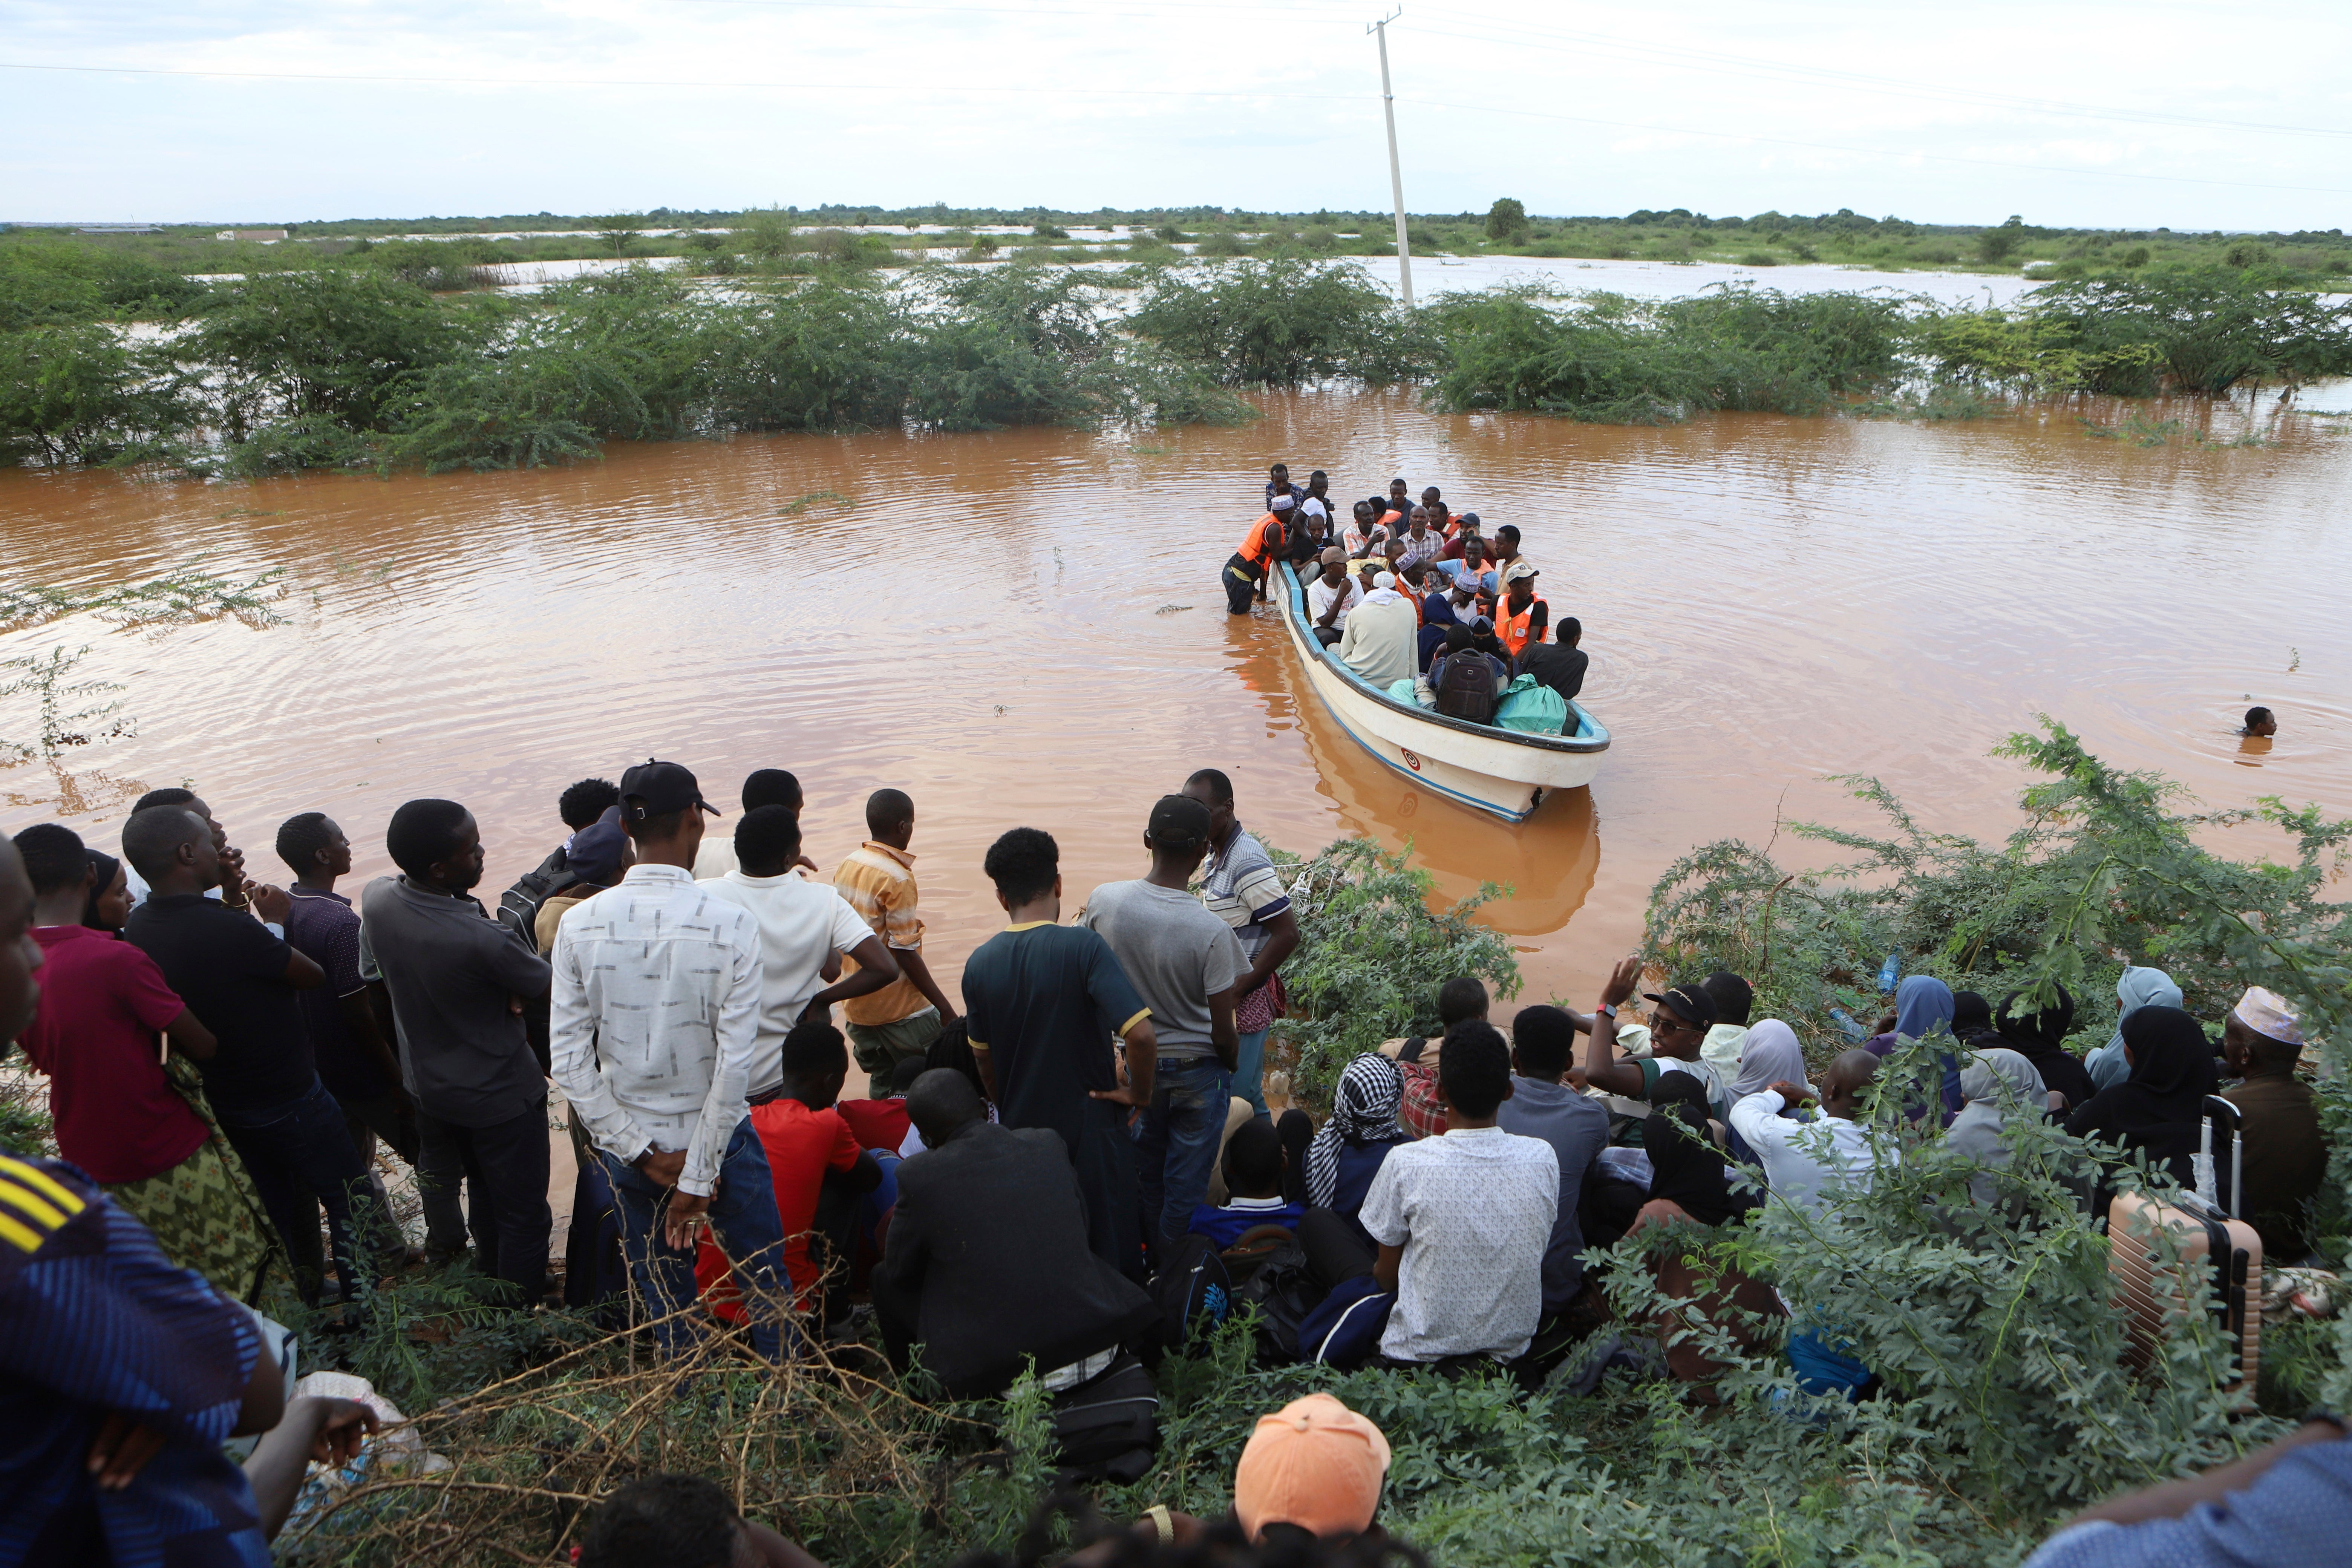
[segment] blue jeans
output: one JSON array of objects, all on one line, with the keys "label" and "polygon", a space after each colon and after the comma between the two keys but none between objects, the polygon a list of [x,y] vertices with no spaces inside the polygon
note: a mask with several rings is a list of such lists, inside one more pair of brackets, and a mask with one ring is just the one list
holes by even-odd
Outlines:
[{"label": "blue jeans", "polygon": [[[708,1216],[720,1246],[732,1259],[754,1352],[771,1362],[780,1358],[782,1343],[777,1310],[789,1297],[789,1284],[782,1279],[783,1240],[768,1159],[748,1116],[739,1122],[726,1148]],[[679,1354],[694,1345],[698,1333],[688,1319],[672,1316],[696,1298],[693,1248],[671,1248],[662,1235],[665,1200],[672,1190],[656,1184],[632,1165],[599,1147],[596,1152],[618,1204],[625,1257],[647,1314],[656,1320],[656,1341],[664,1353]]]},{"label": "blue jeans", "polygon": [[1217,1157],[1234,1080],[1214,1057],[1160,1061],[1155,1073],[1153,1098],[1136,1125],[1139,1204],[1149,1244],[1157,1251],[1162,1241],[1184,1237],[1194,1208],[1204,1201],[1212,1171]]},{"label": "blue jeans", "polygon": [[224,1133],[245,1165],[295,1268],[298,1285],[306,1300],[317,1300],[326,1266],[318,1237],[318,1209],[326,1209],[334,1266],[346,1299],[356,1298],[361,1285],[352,1246],[355,1197],[372,1242],[381,1242],[383,1217],[367,1193],[368,1170],[351,1137],[342,1108],[315,1077],[308,1093],[286,1104],[255,1110],[215,1110]]},{"label": "blue jeans", "polygon": [[1239,1035],[1236,1066],[1231,1077],[1231,1094],[1248,1100],[1256,1117],[1265,1117],[1270,1114],[1264,1097],[1262,1083],[1265,1048],[1271,1028],[1265,1028]]}]

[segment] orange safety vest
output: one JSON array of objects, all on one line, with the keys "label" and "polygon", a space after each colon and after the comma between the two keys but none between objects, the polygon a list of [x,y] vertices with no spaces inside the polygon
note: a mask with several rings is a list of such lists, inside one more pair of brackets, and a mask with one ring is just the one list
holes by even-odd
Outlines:
[{"label": "orange safety vest", "polygon": [[1542,641],[1541,632],[1530,638],[1529,629],[1537,605],[1548,605],[1541,593],[1533,594],[1527,609],[1507,616],[1508,600],[1507,595],[1498,599],[1496,607],[1496,635],[1516,658],[1529,640]]},{"label": "orange safety vest", "polygon": [[1263,570],[1268,568],[1280,551],[1285,538],[1285,526],[1279,516],[1270,511],[1255,525],[1239,548],[1238,553],[1254,566]]}]

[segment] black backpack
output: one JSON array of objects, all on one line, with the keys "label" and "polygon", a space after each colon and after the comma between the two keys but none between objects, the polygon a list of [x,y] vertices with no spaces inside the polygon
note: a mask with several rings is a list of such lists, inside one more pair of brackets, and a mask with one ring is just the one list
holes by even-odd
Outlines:
[{"label": "black backpack", "polygon": [[1066,1479],[1131,1484],[1149,1470],[1160,1443],[1157,1419],[1159,1398],[1151,1375],[1134,1356],[1121,1352],[1103,1373],[1085,1384],[1055,1395],[1050,1408],[1058,1447],[1056,1462]]},{"label": "black backpack", "polygon": [[541,908],[549,898],[581,880],[578,875],[569,868],[565,851],[560,847],[536,869],[524,875],[503,894],[496,915],[499,921],[520,933],[527,947],[533,952],[539,952],[534,929]]},{"label": "black backpack", "polygon": [[1445,656],[1437,668],[1435,681],[1435,709],[1442,715],[1482,724],[1492,723],[1496,705],[1492,672],[1486,658],[1472,648]]},{"label": "black backpack", "polygon": [[1234,1296],[1237,1305],[1254,1306],[1258,1313],[1257,1334],[1259,1359],[1266,1364],[1283,1364],[1298,1360],[1299,1328],[1325,1294],[1318,1289],[1309,1275],[1304,1250],[1294,1241],[1265,1258],[1245,1284],[1236,1287]]},{"label": "black backpack", "polygon": [[1213,1241],[1204,1236],[1188,1235],[1169,1248],[1151,1289],[1160,1315],[1160,1331],[1167,1348],[1195,1356],[1207,1353],[1207,1336],[1224,1321],[1233,1308],[1233,1285],[1226,1264]]}]

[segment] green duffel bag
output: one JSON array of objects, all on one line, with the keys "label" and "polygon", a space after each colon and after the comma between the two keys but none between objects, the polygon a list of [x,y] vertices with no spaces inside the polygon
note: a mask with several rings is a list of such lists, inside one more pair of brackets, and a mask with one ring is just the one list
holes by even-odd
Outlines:
[{"label": "green duffel bag", "polygon": [[1560,734],[1569,716],[1569,703],[1556,690],[1540,683],[1531,675],[1522,674],[1514,679],[1498,702],[1494,725],[1527,733]]}]

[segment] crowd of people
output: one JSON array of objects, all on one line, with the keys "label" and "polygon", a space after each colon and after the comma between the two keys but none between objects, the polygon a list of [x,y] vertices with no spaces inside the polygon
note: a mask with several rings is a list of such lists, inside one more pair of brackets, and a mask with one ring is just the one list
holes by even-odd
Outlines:
[{"label": "crowd of people", "polygon": [[1287,465],[1276,463],[1265,488],[1265,510],[1224,566],[1222,580],[1231,613],[1244,616],[1273,592],[1286,592],[1277,570],[1286,563],[1297,574],[1310,632],[1348,668],[1381,690],[1469,722],[1493,723],[1519,677],[1559,696],[1570,728],[1589,665],[1577,616],[1553,618],[1537,564],[1521,553],[1521,530],[1507,523],[1488,534],[1478,512],[1454,512],[1433,484],[1413,501],[1407,480],[1391,479],[1387,493],[1352,503],[1350,522],[1338,522],[1326,471],[1314,469],[1304,487],[1291,483]]},{"label": "crowd of people", "polygon": [[[278,1274],[306,1299],[363,1313],[373,1280],[465,1257],[485,1301],[530,1310],[550,1297],[551,1086],[579,1165],[563,1290],[575,1304],[625,1298],[662,1353],[689,1355],[725,1340],[772,1361],[861,1337],[865,1297],[887,1360],[922,1365],[957,1397],[998,1395],[1031,1368],[1061,1412],[1150,1403],[1144,1365],[1246,1300],[1308,1361],[1543,1378],[1608,1318],[1590,1253],[1654,1225],[1727,1226],[1764,1203],[1834,1217],[1891,1160],[1864,1114],[1886,1056],[1918,1042],[1942,1064],[1937,1119],[1993,1202],[2015,1118],[2048,1119],[2249,1215],[2273,1260],[2301,1259],[2326,1155],[2294,1006],[2250,989],[2225,1016],[2219,1052],[2161,971],[2125,969],[2115,1037],[2077,1059],[2071,996],[1987,998],[1921,974],[1903,981],[1879,1032],[1810,1072],[1797,1036],[1730,973],[1661,986],[1633,1018],[1643,960],[1616,964],[1591,1012],[1530,1005],[1497,1027],[1480,982],[1459,977],[1433,997],[1438,1033],[1395,1039],[1343,1065],[1325,1114],[1268,1103],[1265,1057],[1300,924],[1275,861],[1243,826],[1232,780],[1202,767],[1141,812],[1139,874],[1068,899],[1052,835],[1014,826],[982,860],[1005,924],[968,955],[951,997],[928,958],[908,794],[882,788],[866,799],[864,841],[826,878],[803,851],[801,784],[778,768],[749,775],[729,835],[689,767],[656,759],[560,793],[563,840],[489,908],[481,827],[460,802],[412,799],[383,828],[396,872],[348,895],[352,840],[318,810],[278,826],[284,887],[254,876],[209,803],[187,787],[150,791],[121,825],[118,856],[52,821],[0,842],[0,1037],[45,1077],[58,1160],[0,1157],[0,1399],[13,1419],[0,1456],[0,1562],[262,1563],[307,1462],[349,1457],[375,1418],[349,1401],[289,1401],[262,1305]],[[1087,1552],[1118,1562],[1201,1533],[1369,1542],[1390,1452],[1377,1426],[1320,1394],[1265,1418],[1244,1454],[1229,1526],[1156,1513]],[[1356,613],[1379,613],[1391,567],[1435,566],[1518,665],[1547,630],[1506,528],[1499,598],[1475,515],[1452,519],[1434,487],[1409,507],[1400,480],[1380,517],[1363,502],[1345,550],[1383,561]],[[694,1478],[657,1477],[621,1489],[589,1526],[582,1563],[811,1563]],[[2086,1518],[2044,1550],[2051,1565],[2222,1560],[2179,1553],[2252,1527],[2197,1488]],[[1807,1393],[1864,1399],[1877,1383],[1855,1347],[1755,1281],[1698,1280],[1669,1253],[1657,1261],[1666,1295],[1791,1316],[1783,1353]],[[2325,1422],[2227,1484],[2346,1510],[2352,1442]],[[1249,568],[1317,557],[1324,475],[1294,490],[1277,466]],[[2222,1077],[2244,1157],[2237,1191],[2200,1155]],[[1666,1368],[1702,1400],[1721,1373],[1685,1337],[1661,1334]],[[381,1174],[411,1172],[423,1232],[412,1247]],[[241,1468],[221,1447],[235,1434],[267,1434]]]}]

